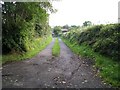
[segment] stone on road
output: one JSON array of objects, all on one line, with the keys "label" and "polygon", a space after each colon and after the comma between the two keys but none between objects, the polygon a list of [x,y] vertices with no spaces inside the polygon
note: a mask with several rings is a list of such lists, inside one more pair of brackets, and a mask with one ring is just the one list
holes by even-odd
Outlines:
[{"label": "stone on road", "polygon": [[53,57],[52,54],[52,48],[54,44],[54,40],[42,51],[36,56],[28,60],[21,61],[19,62],[15,62],[3,65],[2,76],[3,88],[86,88],[102,88],[109,87],[108,85],[104,85],[104,84],[101,79],[97,76],[96,77],[96,72],[94,71],[91,63],[89,63],[89,60],[86,60],[79,57],[73,54],[69,48],[63,43],[61,39],[59,39],[60,48],[61,48],[59,57]]}]

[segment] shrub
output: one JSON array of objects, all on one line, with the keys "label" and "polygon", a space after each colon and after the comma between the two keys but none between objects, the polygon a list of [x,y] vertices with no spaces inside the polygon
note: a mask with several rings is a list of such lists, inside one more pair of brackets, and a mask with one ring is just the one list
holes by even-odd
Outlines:
[{"label": "shrub", "polygon": [[72,42],[74,41],[78,43],[78,44],[82,44],[83,43],[89,46],[96,52],[102,53],[101,54],[109,57],[114,59],[118,61],[120,58],[117,56],[120,56],[120,49],[118,48],[120,45],[120,43],[118,43],[120,40],[120,24],[109,24],[107,25],[98,25],[85,28],[81,28],[78,30],[72,30],[65,35],[63,36],[68,39],[70,39],[68,40]]}]

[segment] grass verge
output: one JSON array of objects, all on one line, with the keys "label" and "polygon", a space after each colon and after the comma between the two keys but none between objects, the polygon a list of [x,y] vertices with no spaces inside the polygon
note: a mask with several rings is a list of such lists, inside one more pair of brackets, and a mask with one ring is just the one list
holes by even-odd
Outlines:
[{"label": "grass verge", "polygon": [[42,38],[36,39],[34,43],[35,45],[33,46],[36,46],[27,52],[21,54],[15,53],[10,54],[6,55],[2,55],[2,64],[4,64],[8,62],[19,61],[26,59],[28,59],[34,56],[42,50],[52,41],[52,37],[51,36],[47,38]]},{"label": "grass verge", "polygon": [[54,45],[52,49],[52,55],[55,56],[59,56],[60,52],[60,48],[58,38],[56,38],[55,41]]},{"label": "grass verge", "polygon": [[95,60],[95,67],[99,68],[100,72],[99,71],[98,75],[101,76],[104,81],[105,82],[112,85],[114,87],[120,87],[120,72],[117,71],[120,71],[119,64],[120,66],[120,63],[118,63],[111,59],[107,57],[105,57],[101,55],[100,54],[95,52],[88,46],[81,44],[83,45],[79,45],[74,43],[62,38],[62,39],[68,47],[70,47],[71,50],[78,55],[82,56],[83,57],[87,57],[93,59],[91,60]]}]

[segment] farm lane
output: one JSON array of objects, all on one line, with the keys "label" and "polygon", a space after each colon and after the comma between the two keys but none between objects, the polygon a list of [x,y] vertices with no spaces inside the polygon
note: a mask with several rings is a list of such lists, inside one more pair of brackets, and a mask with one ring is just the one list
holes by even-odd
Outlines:
[{"label": "farm lane", "polygon": [[61,39],[59,39],[60,49],[61,47],[60,56],[58,57],[53,57],[52,54],[52,48],[54,44],[54,38],[53,41],[42,51],[36,56],[28,60],[23,61],[19,62],[15,62],[3,65],[2,76],[2,80],[3,88],[86,88],[84,87],[91,88],[101,88],[110,87],[102,82],[102,80],[96,75],[96,71],[94,70],[92,66],[92,62],[89,61],[91,60],[87,60],[79,57],[73,54],[71,50],[63,43]]}]

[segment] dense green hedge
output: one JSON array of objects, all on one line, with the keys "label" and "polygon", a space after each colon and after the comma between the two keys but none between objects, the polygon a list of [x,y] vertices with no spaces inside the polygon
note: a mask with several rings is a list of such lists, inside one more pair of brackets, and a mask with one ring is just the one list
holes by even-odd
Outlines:
[{"label": "dense green hedge", "polygon": [[48,21],[49,17],[48,10],[50,11],[54,10],[52,8],[52,4],[49,2],[14,2],[16,3],[10,2],[4,2],[4,4],[2,4],[2,50],[3,54],[14,53],[15,52],[21,53],[26,52],[30,50],[36,46],[34,45],[33,44],[35,39],[40,38],[50,34],[50,27]]},{"label": "dense green hedge", "polygon": [[118,61],[120,59],[119,55],[120,57],[120,49],[118,48],[120,45],[120,43],[117,42],[120,41],[120,24],[109,24],[107,25],[99,25],[93,26],[86,28],[82,28],[78,30],[72,30],[68,32],[64,35],[62,36],[68,39],[72,42],[74,41],[79,44],[83,44],[83,43],[91,47],[95,52],[99,52],[101,54],[109,57],[113,59]]}]

